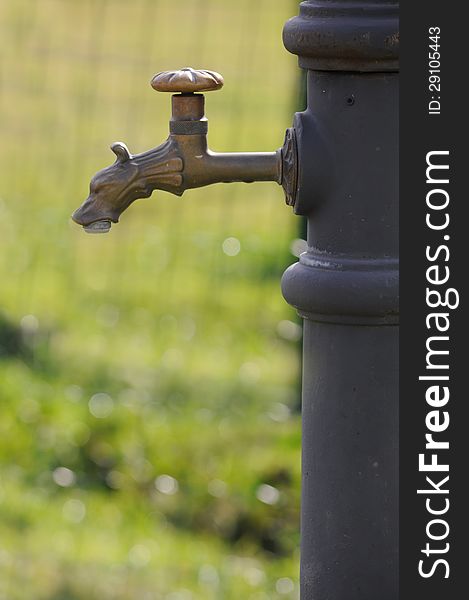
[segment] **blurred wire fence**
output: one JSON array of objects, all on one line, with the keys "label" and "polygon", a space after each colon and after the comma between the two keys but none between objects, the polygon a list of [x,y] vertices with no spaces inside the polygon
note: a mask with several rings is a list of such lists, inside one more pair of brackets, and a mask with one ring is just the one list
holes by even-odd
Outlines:
[{"label": "blurred wire fence", "polygon": [[159,599],[178,600],[251,598],[255,600],[297,597],[296,575],[299,481],[299,424],[294,409],[298,395],[300,325],[281,297],[278,278],[300,248],[295,222],[276,183],[218,185],[188,192],[181,199],[158,191],[150,199],[136,202],[107,236],[88,237],[68,217],[86,196],[90,175],[114,160],[108,144],[120,138],[135,154],[160,144],[167,136],[171,96],[153,92],[148,83],[155,71],[190,66],[220,71],[226,80],[222,92],[206,94],[210,146],[219,151],[269,151],[280,147],[298,100],[296,60],[282,47],[281,32],[285,20],[297,12],[297,1],[203,0],[1,0],[0,29],[3,42],[0,57],[0,289],[0,599]]}]

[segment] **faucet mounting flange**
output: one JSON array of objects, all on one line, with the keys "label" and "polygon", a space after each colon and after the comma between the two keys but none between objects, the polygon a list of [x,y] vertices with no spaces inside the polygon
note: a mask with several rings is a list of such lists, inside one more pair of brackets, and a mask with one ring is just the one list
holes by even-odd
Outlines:
[{"label": "faucet mounting flange", "polygon": [[285,193],[286,204],[290,206],[295,206],[297,193],[298,179],[298,163],[297,142],[295,129],[292,127],[286,130],[284,144],[281,150],[282,158],[282,172],[281,183]]}]

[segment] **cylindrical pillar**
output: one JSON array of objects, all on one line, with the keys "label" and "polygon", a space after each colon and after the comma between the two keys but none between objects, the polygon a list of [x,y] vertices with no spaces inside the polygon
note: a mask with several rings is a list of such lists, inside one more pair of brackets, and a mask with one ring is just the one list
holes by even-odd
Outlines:
[{"label": "cylindrical pillar", "polygon": [[301,600],[398,600],[398,71],[398,3],[393,1],[310,0],[301,4],[300,16],[288,22],[283,33],[286,47],[299,56],[300,65],[308,70],[308,108],[296,115],[294,124],[298,147],[298,187],[293,210],[308,217],[308,251],[283,275],[283,294],[305,319],[303,370],[303,461],[301,540]]}]

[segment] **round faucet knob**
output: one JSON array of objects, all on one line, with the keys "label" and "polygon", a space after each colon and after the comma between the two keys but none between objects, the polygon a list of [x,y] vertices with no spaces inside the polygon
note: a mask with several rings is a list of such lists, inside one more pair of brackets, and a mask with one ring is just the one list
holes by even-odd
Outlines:
[{"label": "round faucet knob", "polygon": [[151,86],[156,90],[162,92],[182,93],[185,94],[189,93],[213,91],[220,89],[223,85],[224,81],[222,75],[216,72],[207,70],[195,70],[191,68],[183,68],[183,69],[172,71],[166,71],[158,73],[151,79]]}]

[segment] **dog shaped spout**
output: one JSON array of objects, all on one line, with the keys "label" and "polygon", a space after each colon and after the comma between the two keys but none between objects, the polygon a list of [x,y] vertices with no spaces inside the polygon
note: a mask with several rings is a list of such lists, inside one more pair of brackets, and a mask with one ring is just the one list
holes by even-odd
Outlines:
[{"label": "dog shaped spout", "polygon": [[110,147],[116,156],[116,161],[112,165],[101,170],[91,179],[89,196],[81,206],[73,213],[72,218],[75,222],[81,225],[89,232],[108,232],[112,223],[117,223],[121,214],[137,199],[148,198],[155,189],[161,189],[179,195],[183,194],[183,161],[179,154],[178,146],[169,138],[161,145],[149,151],[136,155],[132,155],[124,143],[116,142]]}]

